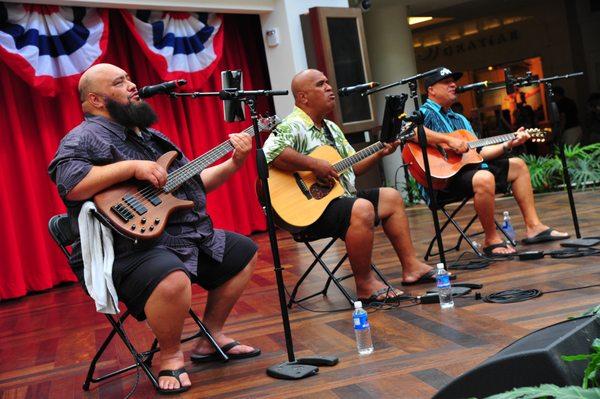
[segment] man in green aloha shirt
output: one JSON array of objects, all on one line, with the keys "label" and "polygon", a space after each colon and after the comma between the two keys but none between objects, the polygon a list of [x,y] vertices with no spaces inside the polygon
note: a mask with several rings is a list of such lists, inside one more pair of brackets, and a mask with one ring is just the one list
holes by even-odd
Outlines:
[{"label": "man in green aloha shirt", "polygon": [[334,109],[335,97],[325,75],[317,70],[308,69],[299,73],[293,78],[291,86],[296,106],[266,141],[263,148],[268,162],[280,169],[287,171],[312,171],[320,180],[339,179],[345,191],[343,196],[331,202],[321,217],[302,232],[317,237],[339,237],[345,241],[350,263],[354,273],[358,299],[367,302],[390,300],[401,295],[401,291],[389,292],[384,284],[376,278],[370,266],[374,239],[374,227],[381,221],[386,235],[392,244],[402,265],[403,285],[407,285],[434,281],[434,271],[430,266],[418,260],[410,237],[409,226],[400,193],[392,188],[379,188],[357,192],[354,186],[355,176],[363,173],[383,157],[395,151],[398,143],[387,144],[381,151],[357,163],[339,176],[328,161],[307,156],[316,148],[323,145],[334,146],[343,159],[355,153],[338,126],[324,117]]}]

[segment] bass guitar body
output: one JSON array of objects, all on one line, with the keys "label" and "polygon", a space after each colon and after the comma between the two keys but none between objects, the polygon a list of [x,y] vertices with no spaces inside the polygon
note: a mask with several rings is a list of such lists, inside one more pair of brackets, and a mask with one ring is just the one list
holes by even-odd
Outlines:
[{"label": "bass guitar body", "polygon": [[[336,179],[330,188],[318,183],[315,175],[310,171],[287,172],[270,166],[268,182],[272,206],[280,224],[283,223],[285,227],[291,230],[300,230],[314,223],[323,213],[329,203],[344,194],[344,189]],[[326,160],[333,164],[343,159],[334,147],[327,146],[320,146],[308,156]]]},{"label": "bass guitar body", "polygon": [[[427,152],[432,180],[433,189],[438,190],[446,188],[449,180],[452,177],[465,166],[471,164],[477,164],[483,162],[483,159],[475,149],[471,149],[464,154],[458,154],[450,150],[444,150],[440,148],[432,146],[427,146]],[[404,147],[402,153],[404,163],[408,164],[409,171],[418,183],[426,187],[428,186],[427,179],[421,146],[417,143],[407,142]],[[476,136],[466,130],[458,130],[448,134],[452,136],[469,142],[478,140]]]},{"label": "bass guitar body", "polygon": [[[179,199],[172,195],[150,185],[146,182],[128,182],[115,185],[95,195],[93,199],[98,211],[109,220],[112,226],[131,238],[138,239],[151,239],[159,237],[163,232],[170,214],[179,209],[194,207],[194,202]],[[170,165],[178,155],[176,151],[170,151],[161,156],[156,162],[168,170]]]}]

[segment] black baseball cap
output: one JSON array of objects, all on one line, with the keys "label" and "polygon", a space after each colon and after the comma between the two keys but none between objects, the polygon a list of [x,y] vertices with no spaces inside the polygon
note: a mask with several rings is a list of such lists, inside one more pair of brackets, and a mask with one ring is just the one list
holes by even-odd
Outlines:
[{"label": "black baseball cap", "polygon": [[452,77],[456,81],[460,79],[464,74],[461,72],[451,72],[448,68],[444,67],[440,67],[436,69],[436,73],[430,75],[423,79],[425,90],[430,86],[436,83],[449,77]]}]

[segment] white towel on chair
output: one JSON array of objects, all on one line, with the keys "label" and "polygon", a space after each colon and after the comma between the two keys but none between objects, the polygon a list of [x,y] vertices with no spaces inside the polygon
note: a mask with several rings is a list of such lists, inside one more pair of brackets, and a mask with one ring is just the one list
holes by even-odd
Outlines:
[{"label": "white towel on chair", "polygon": [[95,218],[92,212],[96,210],[94,203],[90,201],[86,201],[82,207],[78,219],[82,254],[84,266],[84,281],[89,294],[94,300],[96,304],[96,310],[102,313],[115,314],[119,313],[118,302],[118,297],[113,283],[112,274],[112,267],[114,259],[113,240],[112,232]]}]

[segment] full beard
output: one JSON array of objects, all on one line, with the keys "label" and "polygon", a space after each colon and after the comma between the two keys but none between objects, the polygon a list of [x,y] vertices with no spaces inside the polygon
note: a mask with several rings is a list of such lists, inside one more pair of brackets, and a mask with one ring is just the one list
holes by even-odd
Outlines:
[{"label": "full beard", "polygon": [[129,128],[137,127],[141,129],[144,129],[150,126],[158,120],[158,118],[156,114],[149,104],[143,101],[135,103],[130,101],[126,104],[119,103],[109,98],[106,98],[106,107],[109,114],[113,120],[122,125]]}]

